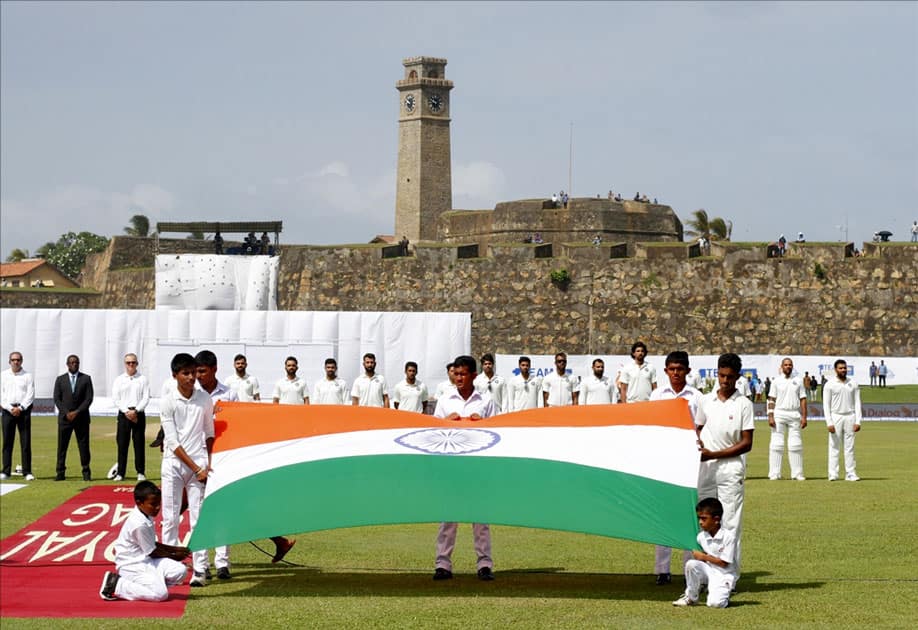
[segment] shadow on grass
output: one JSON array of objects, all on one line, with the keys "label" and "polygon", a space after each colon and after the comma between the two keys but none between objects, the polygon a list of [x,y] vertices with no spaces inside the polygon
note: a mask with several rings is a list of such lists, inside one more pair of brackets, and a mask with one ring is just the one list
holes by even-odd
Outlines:
[{"label": "shadow on grass", "polygon": [[[498,570],[495,582],[481,582],[474,573],[456,573],[451,581],[432,581],[432,571],[386,571],[353,569],[340,571],[326,571],[313,567],[266,567],[262,565],[240,565],[234,569],[233,578],[227,582],[215,581],[195,594],[225,597],[441,597],[445,596],[466,597],[587,599],[603,599],[670,602],[682,592],[684,584],[682,576],[675,576],[672,585],[657,587],[651,574],[568,573],[561,567]],[[771,575],[765,572],[745,574],[739,584],[739,599],[735,605],[758,605],[757,601],[743,600],[743,594],[787,590],[813,589],[822,587],[825,582],[777,582],[757,583],[758,578]]]}]

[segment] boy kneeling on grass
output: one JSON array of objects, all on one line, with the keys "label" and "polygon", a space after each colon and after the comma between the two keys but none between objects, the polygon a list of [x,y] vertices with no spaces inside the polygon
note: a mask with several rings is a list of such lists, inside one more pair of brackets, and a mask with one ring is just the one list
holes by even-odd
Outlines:
[{"label": "boy kneeling on grass", "polygon": [[168,586],[182,584],[189,568],[181,562],[191,554],[188,548],[162,544],[156,541],[154,519],[160,512],[162,497],[160,489],[150,481],[141,481],[134,487],[134,497],[136,509],[132,511],[123,525],[115,544],[115,562],[117,572],[105,572],[100,592],[102,599],[112,601],[117,599],[151,601],[165,601],[168,597]]},{"label": "boy kneeling on grass", "polygon": [[698,602],[701,588],[706,585],[708,590],[707,606],[721,608],[728,606],[732,588],[736,581],[735,553],[736,549],[735,531],[720,527],[724,508],[717,498],[706,498],[697,503],[696,510],[701,530],[696,538],[703,551],[692,551],[693,559],[688,560],[684,568],[687,587],[684,594],[680,598],[673,602],[673,606],[691,606]]}]

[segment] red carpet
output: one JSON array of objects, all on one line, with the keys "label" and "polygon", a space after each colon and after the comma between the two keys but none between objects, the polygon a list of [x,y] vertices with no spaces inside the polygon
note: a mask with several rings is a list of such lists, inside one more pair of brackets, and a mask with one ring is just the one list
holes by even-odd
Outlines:
[{"label": "red carpet", "polygon": [[[190,588],[186,585],[170,588],[170,600],[160,603],[151,602],[103,601],[98,594],[104,572],[113,569],[113,545],[125,519],[133,507],[133,486],[100,486],[86,489],[34,523],[0,542],[0,617],[53,617],[108,618],[139,617],[175,618],[183,615]],[[187,519],[183,517],[181,533],[183,537],[187,535]]]}]

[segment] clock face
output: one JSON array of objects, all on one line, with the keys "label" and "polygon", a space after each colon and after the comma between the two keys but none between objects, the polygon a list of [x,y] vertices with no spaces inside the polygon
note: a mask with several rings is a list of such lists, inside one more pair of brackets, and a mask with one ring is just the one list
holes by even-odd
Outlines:
[{"label": "clock face", "polygon": [[415,98],[413,94],[408,94],[405,98],[404,103],[405,109],[409,112],[413,112],[415,108]]},{"label": "clock face", "polygon": [[443,104],[443,100],[440,94],[434,93],[429,95],[428,99],[428,103],[429,107],[432,112],[437,113],[441,111]]}]

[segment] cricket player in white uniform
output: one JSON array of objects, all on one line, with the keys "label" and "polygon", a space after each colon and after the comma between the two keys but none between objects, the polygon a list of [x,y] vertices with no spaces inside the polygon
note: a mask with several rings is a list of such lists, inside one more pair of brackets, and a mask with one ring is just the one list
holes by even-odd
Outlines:
[{"label": "cricket player in white uniform", "polygon": [[531,374],[531,359],[526,356],[520,356],[518,363],[520,373],[510,378],[507,383],[507,412],[538,408],[541,402],[542,378]]},{"label": "cricket player in white uniform", "polygon": [[847,481],[859,481],[856,468],[854,449],[855,433],[860,430],[862,419],[861,403],[859,387],[853,380],[847,379],[847,363],[839,358],[834,365],[837,378],[828,380],[824,387],[823,402],[824,411],[828,433],[828,481],[834,481],[838,479],[839,459],[839,451],[843,444]]},{"label": "cricket player in white uniform", "polygon": [[474,381],[474,386],[477,391],[482,392],[487,392],[497,408],[498,413],[505,413],[507,404],[506,399],[506,384],[505,379],[495,373],[495,360],[493,354],[485,353],[481,358],[482,373],[478,374]]},{"label": "cricket player in white uniform", "polygon": [[781,363],[781,372],[771,384],[767,401],[767,417],[771,432],[769,451],[769,480],[778,480],[782,478],[783,457],[786,433],[788,454],[792,479],[801,481],[805,480],[803,462],[803,445],[801,432],[807,425],[807,398],[801,377],[793,375],[794,367],[791,358],[784,358]]},{"label": "cricket player in white uniform", "polygon": [[698,495],[700,499],[711,497],[719,499],[724,509],[723,526],[735,532],[737,541],[736,570],[739,576],[741,559],[741,532],[744,497],[745,461],[743,455],[752,449],[754,424],[752,403],[736,389],[736,382],[740,375],[742,365],[740,357],[730,352],[718,357],[718,389],[702,397],[695,419],[696,426],[701,426],[699,438],[701,453],[701,463],[699,474]]},{"label": "cricket player in white uniform", "polygon": [[410,361],[405,364],[405,373],[406,377],[395,386],[393,390],[392,402],[395,409],[420,413],[424,413],[424,406],[429,397],[427,385],[417,379],[418,367],[416,362]]},{"label": "cricket player in white uniform", "polygon": [[567,373],[567,356],[564,352],[555,354],[555,370],[542,378],[543,407],[548,407],[578,405],[580,385],[579,378]]}]

